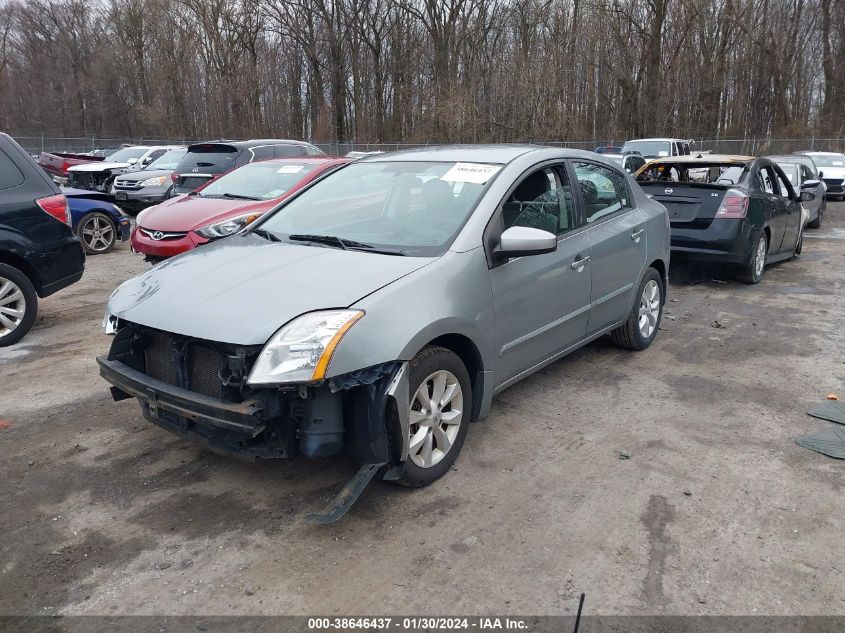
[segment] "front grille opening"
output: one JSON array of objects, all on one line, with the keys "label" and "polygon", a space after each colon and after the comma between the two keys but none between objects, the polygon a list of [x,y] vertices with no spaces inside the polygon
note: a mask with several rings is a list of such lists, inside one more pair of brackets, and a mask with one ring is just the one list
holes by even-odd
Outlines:
[{"label": "front grille opening", "polygon": [[147,336],[149,341],[144,350],[144,358],[147,375],[172,385],[179,386],[179,377],[178,366],[169,336],[156,332],[148,332]]},{"label": "front grille opening", "polygon": [[188,363],[189,387],[191,391],[217,398],[222,397],[222,388],[220,373],[224,365],[224,358],[219,352],[201,344],[193,344],[189,346]]},{"label": "front grille opening", "polygon": [[255,357],[260,350],[198,340],[144,328],[140,341],[143,346],[144,372],[151,378],[216,399],[240,401],[245,378],[248,374]]}]

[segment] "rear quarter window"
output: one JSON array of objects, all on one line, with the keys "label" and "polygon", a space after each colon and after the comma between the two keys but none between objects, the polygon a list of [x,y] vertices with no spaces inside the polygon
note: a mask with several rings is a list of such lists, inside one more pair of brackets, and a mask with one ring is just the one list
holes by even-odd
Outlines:
[{"label": "rear quarter window", "polygon": [[275,157],[279,158],[303,156],[304,154],[302,147],[295,145],[275,145]]},{"label": "rear quarter window", "polygon": [[0,190],[14,187],[24,183],[24,175],[8,155],[0,149]]}]

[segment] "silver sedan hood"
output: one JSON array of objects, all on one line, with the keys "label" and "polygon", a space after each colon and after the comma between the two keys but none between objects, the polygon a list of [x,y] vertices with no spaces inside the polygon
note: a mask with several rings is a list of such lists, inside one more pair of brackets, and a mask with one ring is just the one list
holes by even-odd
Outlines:
[{"label": "silver sedan hood", "polygon": [[321,309],[347,307],[379,289],[432,262],[432,258],[406,257],[268,241],[247,233],[203,246],[183,255],[170,259],[121,285],[108,301],[108,312],[121,319],[169,332],[215,341],[246,345],[264,344],[274,332],[287,322],[303,313]]}]

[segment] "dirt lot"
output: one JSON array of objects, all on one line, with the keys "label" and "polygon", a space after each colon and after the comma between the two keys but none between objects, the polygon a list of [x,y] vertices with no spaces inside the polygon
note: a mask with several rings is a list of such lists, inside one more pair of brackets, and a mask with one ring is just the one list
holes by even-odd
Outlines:
[{"label": "dirt lot", "polygon": [[375,483],[342,522],[321,529],[302,520],[305,513],[324,504],[354,470],[342,461],[241,464],[199,450],[144,421],[134,400],[113,404],[93,360],[110,345],[99,329],[104,305],[114,286],[147,266],[123,244],[113,254],[90,258],[84,280],[42,303],[39,323],[21,344],[0,350],[0,418],[12,425],[0,431],[0,614],[570,614],[584,590],[589,614],[845,614],[845,493],[845,465],[795,445],[794,436],[827,425],[804,414],[829,392],[845,393],[845,203],[830,204],[824,229],[808,232],[801,259],[770,268],[763,283],[753,287],[730,281],[724,273],[673,267],[667,317],[656,343],[644,353],[625,353],[600,340],[499,395],[488,421],[473,426],[456,468],[437,484],[418,492]]}]

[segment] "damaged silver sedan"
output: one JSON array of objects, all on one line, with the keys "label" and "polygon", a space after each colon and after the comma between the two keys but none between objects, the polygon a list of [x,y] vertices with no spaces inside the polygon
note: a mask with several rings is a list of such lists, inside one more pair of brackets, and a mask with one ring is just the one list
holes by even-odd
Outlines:
[{"label": "damaged silver sedan", "polygon": [[665,297],[669,252],[669,223],[664,207],[648,199],[627,173],[592,152],[527,146],[457,146],[375,155],[348,165],[308,187],[244,231],[172,259],[121,285],[109,300],[104,326],[116,335],[108,355],[97,360],[116,400],[137,397],[147,420],[216,451],[245,459],[330,456],[346,450],[362,465],[327,512],[314,516],[320,523],[339,519],[375,475],[413,487],[429,484],[446,473],[457,457],[471,422],[486,417],[494,394],[591,340],[608,333],[624,348],[645,349],[657,335]]}]

